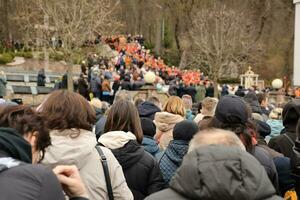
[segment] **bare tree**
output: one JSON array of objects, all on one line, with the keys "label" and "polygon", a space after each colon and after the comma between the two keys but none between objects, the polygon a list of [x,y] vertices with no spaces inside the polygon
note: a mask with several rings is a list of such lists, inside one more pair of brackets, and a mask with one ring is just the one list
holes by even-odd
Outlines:
[{"label": "bare tree", "polygon": [[189,32],[192,39],[191,51],[189,53],[189,66],[198,67],[200,66],[201,70],[207,74],[215,83],[215,97],[218,94],[217,87],[220,71],[223,66],[228,66],[230,62],[233,62],[239,66],[246,64],[255,62],[257,55],[262,52],[259,46],[257,36],[259,30],[253,22],[251,12],[247,10],[247,7],[243,6],[232,8],[228,7],[223,3],[217,1],[213,1],[212,5],[209,6],[202,9],[198,9],[194,15],[191,28]]},{"label": "bare tree", "polygon": [[[64,59],[68,66],[68,89],[73,91],[72,68],[74,52],[82,47],[85,41],[90,40],[94,40],[96,35],[110,35],[116,32],[120,28],[121,24],[114,15],[119,1],[107,0],[37,0],[33,0],[35,5],[43,16],[47,16],[49,20],[49,27],[53,27],[57,36],[59,36],[63,43],[61,50],[64,55]],[[48,27],[44,27],[44,33],[49,33]],[[51,36],[49,35],[49,41]]]}]

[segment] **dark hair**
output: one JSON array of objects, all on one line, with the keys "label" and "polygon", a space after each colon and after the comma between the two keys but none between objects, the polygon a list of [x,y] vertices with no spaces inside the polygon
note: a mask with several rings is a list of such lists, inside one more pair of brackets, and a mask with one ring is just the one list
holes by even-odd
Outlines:
[{"label": "dark hair", "polygon": [[242,141],[245,146],[247,151],[250,152],[252,151],[253,147],[252,142],[252,138],[251,134],[248,129],[248,124],[234,124],[230,123],[230,124],[220,122],[216,117],[213,117],[206,125],[205,123],[206,127],[201,127],[201,130],[208,128],[217,128],[231,131],[233,132],[241,139],[242,136],[243,140]]},{"label": "dark hair", "polygon": [[160,100],[155,96],[150,96],[147,100],[147,101],[152,103],[157,106],[160,104]]},{"label": "dark hair", "polygon": [[106,122],[104,129],[104,133],[112,131],[120,131],[129,132],[133,133],[136,137],[138,142],[141,143],[143,138],[143,132],[141,126],[141,124],[138,112],[135,106],[131,102],[123,100],[120,100],[115,103],[112,106],[108,112],[108,114]]},{"label": "dark hair", "polygon": [[137,108],[141,103],[145,102],[143,101],[145,100],[141,98],[137,98],[134,103]]},{"label": "dark hair", "polygon": [[68,129],[74,128],[79,129],[92,130],[93,125],[96,120],[96,116],[95,111],[85,98],[80,95],[76,93],[65,90],[58,90],[53,92],[52,92],[45,102],[42,103],[41,108],[41,112],[47,116],[48,120],[48,127],[52,130],[58,130],[62,131]]},{"label": "dark hair", "polygon": [[259,103],[260,104],[263,102],[261,101],[265,101],[267,97],[265,93],[259,93],[256,95]]},{"label": "dark hair", "polygon": [[45,149],[51,144],[51,140],[49,135],[49,131],[46,125],[46,118],[32,109],[28,106],[19,105],[17,106],[0,106],[0,127],[7,127],[15,129],[18,133],[24,137],[28,133],[37,131],[36,149],[41,152],[41,161],[44,157]]}]

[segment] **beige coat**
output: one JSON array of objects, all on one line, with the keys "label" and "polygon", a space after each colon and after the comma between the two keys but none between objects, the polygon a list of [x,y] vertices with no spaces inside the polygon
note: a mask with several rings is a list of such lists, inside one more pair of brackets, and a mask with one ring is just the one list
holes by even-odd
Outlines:
[{"label": "beige coat", "polygon": [[[105,178],[99,155],[95,147],[96,143],[96,138],[94,133],[86,130],[80,130],[80,135],[77,137],[73,137],[77,130],[69,129],[62,132],[54,130],[50,132],[52,143],[53,144],[46,149],[45,157],[42,163],[49,166],[54,167],[57,165],[76,165],[78,168],[89,195],[89,200],[104,200],[108,199]],[[109,171],[115,200],[129,200],[133,199],[132,194],[126,183],[122,168],[110,150],[104,147],[100,147],[105,155],[106,155],[109,168]]]},{"label": "beige coat", "polygon": [[174,114],[166,112],[159,112],[155,114],[154,122],[156,126],[156,133],[154,137],[159,143],[160,149],[161,147],[164,151],[165,150],[171,140],[173,140],[173,129],[176,124],[184,120],[184,117]]}]

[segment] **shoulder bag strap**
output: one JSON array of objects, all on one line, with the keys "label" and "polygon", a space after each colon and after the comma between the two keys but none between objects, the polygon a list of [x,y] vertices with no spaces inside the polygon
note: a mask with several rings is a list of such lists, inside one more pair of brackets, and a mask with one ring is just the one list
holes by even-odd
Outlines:
[{"label": "shoulder bag strap", "polygon": [[105,177],[106,184],[107,188],[108,196],[109,196],[109,200],[114,200],[114,199],[111,183],[108,167],[107,159],[100,147],[101,146],[97,145],[95,146],[100,156],[100,157],[102,164]]}]

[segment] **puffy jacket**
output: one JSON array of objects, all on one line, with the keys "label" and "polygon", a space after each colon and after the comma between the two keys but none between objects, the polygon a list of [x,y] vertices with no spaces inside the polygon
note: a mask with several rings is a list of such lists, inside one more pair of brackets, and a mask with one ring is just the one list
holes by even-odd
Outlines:
[{"label": "puffy jacket", "polygon": [[170,180],[174,176],[175,172],[177,169],[181,164],[184,156],[187,152],[188,151],[189,143],[188,141],[178,140],[174,140],[169,143],[169,144],[167,148],[163,154],[159,162],[160,168],[164,179],[166,184],[169,184]]},{"label": "puffy jacket", "polygon": [[144,135],[143,142],[142,140],[142,144],[144,147],[145,151],[146,151],[151,154],[151,155],[155,157],[160,151],[160,150],[157,143],[154,139],[149,136]]},{"label": "puffy jacket", "polygon": [[115,131],[104,133],[97,141],[108,148],[110,148],[122,167],[125,175],[126,181],[133,194],[135,200],[143,199],[147,196],[164,188],[164,182],[162,176],[160,172],[159,166],[155,158],[147,152],[144,149],[141,145],[137,143],[133,134],[129,132]]},{"label": "puffy jacket", "polygon": [[176,172],[170,183],[170,188],[154,194],[146,198],[146,200],[159,200],[163,199],[182,200],[194,199],[227,200],[278,200],[283,198],[276,196],[276,192],[269,179],[264,169],[255,158],[245,151],[237,148],[213,145],[198,148],[185,156],[182,164]]},{"label": "puffy jacket", "polygon": [[176,124],[184,120],[184,117],[174,114],[166,112],[157,112],[155,115],[154,122],[156,126],[156,133],[154,137],[159,143],[160,148],[165,149],[171,140],[173,140],[173,129]]},{"label": "puffy jacket", "polygon": [[148,118],[152,120],[154,120],[155,113],[160,112],[162,111],[157,107],[157,106],[150,102],[146,101],[144,102],[143,102],[137,107],[139,114],[140,117],[143,117]]},{"label": "puffy jacket", "polygon": [[271,138],[268,144],[269,147],[281,153],[285,156],[291,158],[292,158],[293,154],[293,148],[296,138],[296,129],[297,123],[300,117],[300,100],[293,100],[288,103],[284,108],[282,113],[283,119],[283,124],[285,128],[283,131],[283,134],[280,135],[275,137]]},{"label": "puffy jacket", "polygon": [[[87,189],[90,200],[108,199],[106,184],[102,164],[100,160],[100,157],[95,147],[96,143],[95,133],[85,130],[68,129],[61,132],[60,131],[52,130],[50,134],[52,143],[53,144],[46,149],[45,159],[41,162],[46,165],[53,167],[57,165],[75,165],[79,169],[81,177]],[[122,169],[122,168],[110,150],[103,147],[101,148],[107,159],[113,192],[115,199],[134,199],[126,183]],[[73,136],[79,134],[76,138]]]}]

